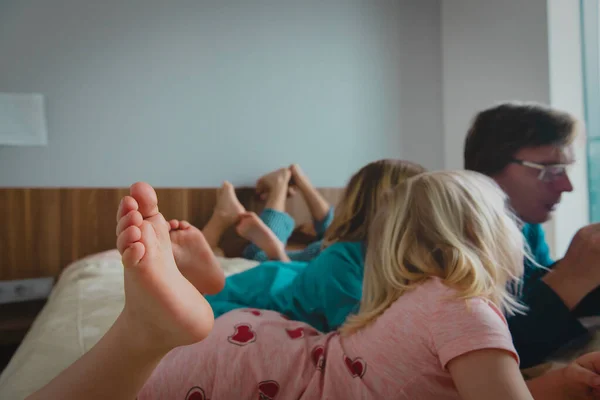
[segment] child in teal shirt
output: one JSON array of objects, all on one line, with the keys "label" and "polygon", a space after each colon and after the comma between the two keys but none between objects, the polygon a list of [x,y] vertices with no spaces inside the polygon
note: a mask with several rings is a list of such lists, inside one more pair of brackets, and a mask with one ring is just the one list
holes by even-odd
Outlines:
[{"label": "child in teal shirt", "polygon": [[364,261],[364,248],[367,235],[367,229],[377,210],[384,200],[386,192],[403,181],[424,171],[420,165],[398,160],[380,160],[369,164],[357,172],[350,180],[336,209],[334,218],[323,238],[323,250],[312,261],[266,261],[254,268],[227,278],[225,288],[218,294],[206,297],[214,311],[216,317],[237,308],[257,308],[278,311],[292,319],[307,322],[322,331],[335,330],[343,323],[348,315],[357,310],[362,294],[362,284]]},{"label": "child in teal shirt", "polygon": [[364,256],[364,242],[337,242],[323,250],[316,258],[309,262],[293,261],[289,262],[267,261],[254,268],[228,277],[224,289],[216,295],[206,296],[216,317],[237,308],[251,308],[275,310],[294,320],[307,322],[319,330],[325,332],[337,329],[345,320],[348,314],[357,311],[362,293],[362,287]]},{"label": "child in teal shirt", "polygon": [[[283,257],[283,261],[310,261],[319,255],[323,247],[323,241],[326,232],[333,220],[335,210],[312,184],[306,175],[296,163],[287,168],[282,168],[274,171],[260,178],[257,183],[257,193],[266,200],[266,207],[259,216],[263,223],[263,227],[270,230],[276,239],[280,242],[280,246],[284,247],[292,234],[295,227],[295,221],[285,210],[284,195],[289,195],[299,190],[311,214],[314,233],[316,240],[301,250],[284,251],[288,258]],[[256,244],[252,243],[244,249],[242,256],[245,258],[263,262],[269,260],[269,255]]]}]

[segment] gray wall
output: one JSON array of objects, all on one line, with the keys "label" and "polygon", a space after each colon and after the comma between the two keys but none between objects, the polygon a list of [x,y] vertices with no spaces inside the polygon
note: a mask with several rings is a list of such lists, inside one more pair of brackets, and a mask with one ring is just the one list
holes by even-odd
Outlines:
[{"label": "gray wall", "polygon": [[452,0],[442,2],[443,95],[445,166],[452,169],[463,167],[463,148],[466,132],[473,116],[476,112],[497,102],[515,99],[550,103],[547,4],[546,0]]},{"label": "gray wall", "polygon": [[38,148],[0,147],[0,186],[117,186],[143,179],[160,186],[218,186],[226,178],[239,185],[252,184],[258,175],[277,167],[298,161],[318,186],[341,186],[352,172],[369,161],[383,157],[406,157],[436,169],[444,166],[439,0],[345,0],[333,1],[251,0],[203,1],[115,0],[93,1],[65,0],[4,0],[0,2],[0,92],[38,92],[46,95],[49,146]]},{"label": "gray wall", "polygon": [[[445,167],[450,168],[462,168],[464,138],[470,122],[476,112],[497,102],[513,99],[539,101],[570,112],[583,120],[583,98],[579,4],[578,0],[452,0],[441,2],[443,86],[444,138]],[[587,169],[585,140],[579,140],[576,145],[577,163],[570,176],[575,188],[574,192],[563,195],[563,200],[551,220],[544,226],[550,247],[555,257],[562,257],[577,229],[589,222],[588,210]]]}]

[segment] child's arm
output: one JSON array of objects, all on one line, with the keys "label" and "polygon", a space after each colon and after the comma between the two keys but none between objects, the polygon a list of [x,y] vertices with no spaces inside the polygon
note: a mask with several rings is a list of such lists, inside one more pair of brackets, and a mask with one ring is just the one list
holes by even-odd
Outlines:
[{"label": "child's arm", "polygon": [[529,400],[534,399],[521,375],[515,358],[506,351],[493,349],[484,349],[470,352],[455,358],[448,363],[448,369],[460,395],[461,399],[468,400],[503,400],[507,399],[516,400]]},{"label": "child's arm", "polygon": [[121,314],[115,323],[94,347],[73,364],[66,369],[48,384],[27,398],[27,400],[48,399],[60,399],[64,400],[77,399],[116,399],[131,400],[135,399],[138,393],[164,355],[151,350],[157,346],[146,346],[139,342],[140,336],[127,327],[126,319]]},{"label": "child's arm", "polygon": [[293,164],[290,168],[294,185],[297,186],[306,202],[312,216],[313,220],[320,222],[325,220],[330,212],[331,206],[312,184],[308,178],[303,172],[297,164]]}]

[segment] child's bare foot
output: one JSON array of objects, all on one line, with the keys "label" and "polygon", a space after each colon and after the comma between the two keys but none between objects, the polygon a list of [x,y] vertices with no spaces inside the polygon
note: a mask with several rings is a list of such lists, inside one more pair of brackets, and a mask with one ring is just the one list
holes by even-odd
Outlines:
[{"label": "child's bare foot", "polygon": [[310,181],[304,172],[300,167],[298,164],[293,164],[288,168],[290,168],[291,174],[291,180],[296,187],[297,185],[300,189],[307,185],[311,185]]},{"label": "child's bare foot", "polygon": [[231,225],[237,222],[240,215],[246,211],[242,204],[239,201],[235,193],[235,190],[231,182],[225,181],[220,189],[219,188],[217,202],[214,211],[219,217],[229,225]]},{"label": "child's bare foot", "polygon": [[129,332],[150,348],[167,350],[179,346],[191,344],[203,340],[211,331],[214,319],[211,307],[193,285],[185,279],[176,266],[169,236],[169,225],[159,212],[156,194],[150,185],[143,183],[136,183],[130,187],[130,196],[126,196],[122,201],[118,212],[117,247],[121,254],[124,266],[125,306],[122,315]]},{"label": "child's bare foot", "polygon": [[253,243],[266,253],[267,257],[272,260],[291,261],[285,252],[283,243],[279,240],[269,227],[253,212],[249,212],[244,214],[243,214],[239,223],[236,228],[239,235]]},{"label": "child's bare foot", "polygon": [[175,261],[177,266],[186,279],[188,279],[201,293],[210,294],[215,294],[219,292],[223,289],[225,282],[224,274],[217,261],[214,254],[201,231],[186,221],[172,220],[169,223],[171,229],[169,233]]},{"label": "child's bare foot", "polygon": [[219,244],[222,236],[229,227],[238,222],[240,214],[244,213],[245,209],[236,196],[234,186],[226,180],[218,191],[216,206],[208,223],[203,227],[202,232],[211,249],[216,252],[219,248]]},{"label": "child's bare foot", "polygon": [[[168,226],[175,262],[180,271],[202,294],[215,294],[222,290],[225,281],[224,274],[202,232],[186,221],[171,220]],[[138,210],[138,203],[132,196],[125,196],[120,203],[117,215],[118,222],[117,229],[117,235],[124,230],[123,226],[139,226],[143,220]]]},{"label": "child's bare foot", "polygon": [[259,178],[256,184],[256,191],[260,196],[263,201],[267,196],[269,192],[273,190],[277,187],[285,186],[287,191],[287,196],[289,197],[295,194],[295,190],[291,187],[289,187],[289,183],[291,178],[291,172],[289,168],[281,168],[264,175]]}]

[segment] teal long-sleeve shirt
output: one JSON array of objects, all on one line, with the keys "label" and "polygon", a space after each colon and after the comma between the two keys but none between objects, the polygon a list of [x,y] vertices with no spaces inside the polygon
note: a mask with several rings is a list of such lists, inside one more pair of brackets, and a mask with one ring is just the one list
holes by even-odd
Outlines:
[{"label": "teal long-sleeve shirt", "polygon": [[213,309],[216,317],[237,308],[253,308],[273,310],[281,313],[292,319],[305,322],[324,332],[332,331],[341,326],[349,314],[357,311],[362,294],[362,286],[364,266],[364,245],[358,242],[338,242],[324,249],[316,258],[309,262],[294,261],[290,262],[270,261],[264,262],[249,270],[227,277],[224,289],[216,295],[206,296]]},{"label": "teal long-sleeve shirt", "polygon": [[[554,266],[554,262],[551,258],[542,227],[537,224],[526,224],[522,230],[533,257],[538,264],[548,269],[540,268],[526,260],[521,297],[521,301],[529,307],[525,315],[516,315],[507,319],[515,347],[521,359],[521,368],[527,368],[540,363],[559,349],[573,340],[588,332],[578,320],[578,313],[570,311],[557,294],[542,281],[542,277]],[[595,306],[596,312],[600,311],[600,306]]]}]

